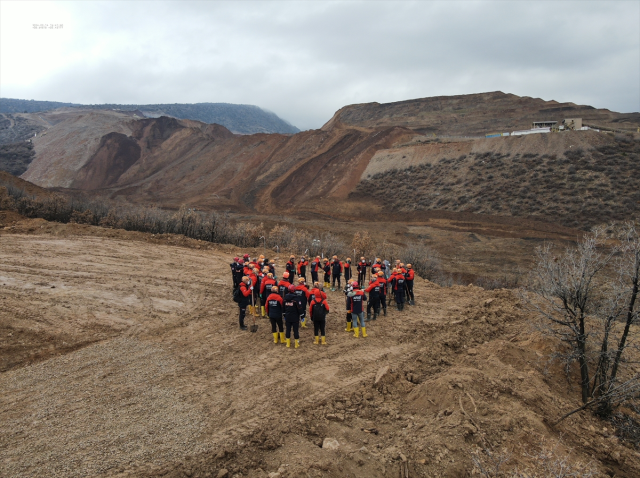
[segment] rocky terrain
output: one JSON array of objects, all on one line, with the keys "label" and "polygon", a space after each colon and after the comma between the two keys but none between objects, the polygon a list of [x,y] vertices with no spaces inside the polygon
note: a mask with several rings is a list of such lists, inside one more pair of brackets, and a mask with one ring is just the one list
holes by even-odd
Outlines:
[{"label": "rocky terrain", "polygon": [[5,476],[232,477],[453,477],[480,476],[480,466],[492,470],[499,461],[502,471],[543,477],[563,469],[579,476],[635,477],[640,473],[640,456],[629,437],[584,411],[553,427],[549,424],[579,403],[579,392],[569,386],[560,365],[550,360],[554,345],[532,329],[533,318],[523,310],[512,290],[487,291],[470,285],[444,288],[418,278],[416,285],[416,305],[371,322],[365,340],[344,332],[343,295],[330,291],[327,346],[313,346],[310,329],[303,329],[299,350],[273,344],[268,321],[257,317],[258,331],[254,335],[237,329],[236,307],[230,299],[229,260],[242,251],[230,246],[208,244],[175,236],[159,236],[94,227],[23,219],[6,212],[0,239],[0,472]]}]

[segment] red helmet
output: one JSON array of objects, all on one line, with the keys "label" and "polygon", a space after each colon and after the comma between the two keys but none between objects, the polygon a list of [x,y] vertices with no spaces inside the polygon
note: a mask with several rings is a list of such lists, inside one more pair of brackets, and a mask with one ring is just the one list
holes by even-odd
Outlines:
[{"label": "red helmet", "polygon": [[283,278],[289,278],[289,274],[288,272],[284,272],[283,274]]},{"label": "red helmet", "polygon": [[288,288],[289,292],[295,293],[296,289],[294,285],[290,285]]},{"label": "red helmet", "polygon": [[241,259],[237,262],[242,265],[243,263],[244,265],[244,261],[245,260]]},{"label": "red helmet", "polygon": [[238,262],[239,258],[238,257],[234,257],[234,261],[237,262]]},{"label": "red helmet", "polygon": [[351,282],[353,283],[351,284],[353,288],[358,288],[359,286],[358,282],[357,281],[353,281],[355,282]]},{"label": "red helmet", "polygon": [[249,254],[244,254],[243,258],[246,259],[248,259],[250,257]]}]

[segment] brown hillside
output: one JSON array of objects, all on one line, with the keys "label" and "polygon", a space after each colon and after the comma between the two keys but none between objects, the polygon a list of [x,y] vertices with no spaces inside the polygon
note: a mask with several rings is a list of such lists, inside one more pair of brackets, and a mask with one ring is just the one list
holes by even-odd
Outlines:
[{"label": "brown hillside", "polygon": [[621,114],[604,109],[596,109],[590,106],[562,103],[498,92],[465,95],[432,97],[383,104],[373,103],[346,106],[338,111],[322,129],[329,129],[338,124],[370,128],[383,128],[391,126],[400,126],[412,129],[425,134],[435,134],[441,136],[482,136],[491,132],[508,132],[530,128],[533,121],[561,121],[565,118],[583,118],[583,123],[608,128],[635,131],[640,125],[640,113]]}]

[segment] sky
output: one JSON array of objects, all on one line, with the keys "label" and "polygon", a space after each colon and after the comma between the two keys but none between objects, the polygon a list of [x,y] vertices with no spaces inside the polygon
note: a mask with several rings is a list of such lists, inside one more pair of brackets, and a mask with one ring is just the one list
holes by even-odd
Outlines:
[{"label": "sky", "polygon": [[640,111],[640,1],[408,1],[233,1],[162,2],[158,1],[23,1],[0,0],[0,97],[93,104],[104,103],[133,104],[218,102],[256,105],[273,112],[303,130],[321,127],[340,107],[356,103],[377,102],[382,103],[433,96],[466,94],[496,91],[629,112]]}]

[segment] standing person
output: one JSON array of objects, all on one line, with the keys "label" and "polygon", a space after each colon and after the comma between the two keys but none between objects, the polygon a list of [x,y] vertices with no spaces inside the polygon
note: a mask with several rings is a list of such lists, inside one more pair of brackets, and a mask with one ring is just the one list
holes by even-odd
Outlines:
[{"label": "standing person", "polygon": [[328,258],[324,258],[323,260],[324,266],[323,264],[324,278],[324,287],[326,288],[330,288],[330,282],[331,266],[328,261]]},{"label": "standing person", "polygon": [[280,338],[280,342],[284,344],[285,342],[285,335],[283,327],[284,302],[283,298],[279,295],[277,286],[273,285],[271,288],[271,292],[267,298],[265,307],[272,326],[272,332],[274,340],[274,344],[278,344],[278,337]]},{"label": "standing person", "polygon": [[413,289],[415,274],[411,264],[407,264],[406,267],[407,271],[405,275],[406,283],[407,300],[410,306],[415,305],[414,300],[414,294]]},{"label": "standing person", "polygon": [[302,256],[297,265],[298,276],[304,278],[306,282],[306,269],[309,263],[305,258],[306,257]]},{"label": "standing person", "polygon": [[360,327],[362,330],[362,337],[367,337],[364,310],[364,303],[366,302],[367,298],[364,291],[360,290],[358,282],[353,282],[352,284],[353,290],[347,294],[350,300],[350,301],[354,334],[354,337],[359,337]]},{"label": "standing person", "polygon": [[335,285],[337,279],[339,289],[341,286],[341,278],[343,270],[343,265],[338,259],[338,257],[334,255],[332,259],[331,265],[332,279],[332,283],[331,290],[334,291],[336,290]]},{"label": "standing person", "polygon": [[324,298],[318,293],[311,299],[309,310],[309,314],[314,326],[314,344],[319,344],[320,337],[322,345],[326,345],[326,335],[325,331],[326,325],[326,314],[328,314],[330,310],[326,298]]},{"label": "standing person", "polygon": [[310,293],[306,284],[305,283],[304,278],[300,277],[298,280],[298,284],[295,288],[295,293],[298,297],[301,306],[301,310],[300,319],[302,328],[306,328],[306,308]]},{"label": "standing person", "polygon": [[[376,320],[379,313],[380,307],[381,284],[378,280],[378,276],[374,276],[369,286],[365,290],[366,293],[369,293],[369,300],[367,303],[367,321],[372,320]],[[371,318],[371,308],[373,308],[373,318]]]},{"label": "standing person", "polygon": [[238,288],[242,280],[243,272],[243,268],[239,261],[241,260],[238,257],[234,257],[234,259],[230,266],[232,274],[233,286],[234,292]]},{"label": "standing person", "polygon": [[323,289],[319,283],[320,282],[316,282],[312,285],[314,286],[310,291],[310,295],[313,296],[317,295],[319,293],[322,298],[326,300],[327,296]]},{"label": "standing person", "polygon": [[276,276],[275,267],[274,263],[268,259],[266,257],[265,260],[265,267],[266,265],[269,269],[269,271],[274,277]]},{"label": "standing person", "polygon": [[296,269],[295,256],[291,255],[289,260],[286,264],[285,266],[286,270],[289,274],[290,281],[293,282],[296,275]]},{"label": "standing person", "polygon": [[367,268],[371,264],[366,261],[365,257],[361,257],[360,260],[357,265],[358,277],[358,281],[359,283],[364,284],[366,277],[367,272]]},{"label": "standing person", "polygon": [[352,285],[355,281],[353,280],[348,281],[343,292],[345,294],[346,310],[346,327],[345,331],[350,333],[353,329],[352,326],[352,322],[351,303],[350,299],[347,295],[353,290]]},{"label": "standing person", "polygon": [[289,281],[289,273],[284,271],[283,275],[283,279],[279,281],[277,285],[278,285],[280,295],[284,298],[289,288],[292,284]]},{"label": "standing person", "polygon": [[312,282],[315,283],[319,281],[319,277],[318,274],[322,267],[320,256],[316,256],[316,257],[311,263],[311,272]]},{"label": "standing person", "polygon": [[261,282],[260,287],[261,307],[262,316],[265,317],[265,311],[266,305],[272,286],[277,285],[277,281],[274,278],[272,273],[268,272],[270,270],[266,266],[263,271],[267,275]]},{"label": "standing person", "polygon": [[397,270],[396,274],[392,275],[392,279],[391,279],[395,302],[396,302],[397,310],[402,311],[404,307],[405,296],[406,292],[405,287],[405,276],[400,272],[402,271]]},{"label": "standing person", "polygon": [[384,316],[387,316],[387,281],[384,272],[380,271],[378,274],[378,281],[380,288],[380,303],[382,307]]},{"label": "standing person", "polygon": [[347,258],[343,265],[344,267],[344,273],[345,283],[349,283],[347,282],[352,279],[351,259],[352,258]]},{"label": "standing person", "polygon": [[239,310],[239,324],[240,330],[248,330],[244,323],[244,321],[246,314],[246,309],[251,303],[251,296],[253,289],[251,285],[250,277],[245,276],[241,279],[241,283],[238,290],[234,294],[234,301],[238,302]]},{"label": "standing person", "polygon": [[291,337],[291,331],[293,328],[295,343],[295,348],[299,348],[299,328],[301,309],[298,297],[295,292],[295,287],[291,284],[287,293],[284,298],[284,315],[286,326],[286,331],[285,335],[286,339],[286,347],[290,349]]},{"label": "standing person", "polygon": [[386,267],[385,265],[380,258],[376,258],[375,261],[374,265],[371,267],[376,268],[376,267],[381,271],[382,271],[386,273]]}]

